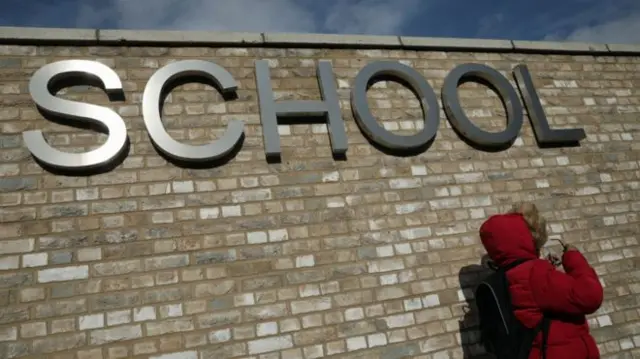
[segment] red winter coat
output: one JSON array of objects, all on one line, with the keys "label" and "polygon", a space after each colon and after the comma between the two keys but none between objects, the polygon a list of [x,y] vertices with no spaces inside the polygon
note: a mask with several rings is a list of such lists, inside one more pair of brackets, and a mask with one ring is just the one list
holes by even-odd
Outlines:
[{"label": "red winter coat", "polygon": [[[532,259],[506,272],[516,316],[526,327],[534,328],[542,318],[542,312],[550,313],[555,318],[551,323],[548,340],[547,359],[600,359],[600,354],[595,342],[589,332],[589,328],[585,316],[594,312],[600,307],[603,299],[603,289],[595,273],[581,253],[576,250],[567,251],[563,256],[562,261],[566,274],[558,270],[548,261],[537,257],[533,238],[523,217],[519,214],[494,215],[482,225],[480,231],[481,240],[491,259],[499,266],[505,266],[518,259]],[[541,334],[535,340],[529,359],[540,359]]]}]

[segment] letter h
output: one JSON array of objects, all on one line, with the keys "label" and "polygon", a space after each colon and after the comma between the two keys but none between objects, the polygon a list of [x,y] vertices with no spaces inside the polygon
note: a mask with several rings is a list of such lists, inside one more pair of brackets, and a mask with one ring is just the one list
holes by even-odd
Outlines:
[{"label": "letter h", "polygon": [[278,118],[308,118],[323,117],[327,124],[333,156],[342,156],[347,152],[348,144],[334,77],[330,61],[320,61],[317,70],[317,74],[322,100],[295,100],[275,101],[271,81],[269,66],[267,60],[259,60],[255,62],[256,72],[256,77],[261,119],[263,126],[263,136],[265,144],[265,153],[268,158],[281,158],[281,148],[278,127]]}]

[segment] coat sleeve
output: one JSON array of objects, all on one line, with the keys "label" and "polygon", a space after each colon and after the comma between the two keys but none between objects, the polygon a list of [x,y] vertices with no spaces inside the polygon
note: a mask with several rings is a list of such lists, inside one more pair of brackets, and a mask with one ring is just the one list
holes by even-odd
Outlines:
[{"label": "coat sleeve", "polygon": [[572,315],[588,315],[598,310],[603,300],[603,289],[595,271],[588,263],[585,257],[579,252],[575,250],[569,250],[563,256],[563,264],[566,273],[558,271],[548,262],[542,261],[532,269],[530,281],[534,298],[542,311]]}]

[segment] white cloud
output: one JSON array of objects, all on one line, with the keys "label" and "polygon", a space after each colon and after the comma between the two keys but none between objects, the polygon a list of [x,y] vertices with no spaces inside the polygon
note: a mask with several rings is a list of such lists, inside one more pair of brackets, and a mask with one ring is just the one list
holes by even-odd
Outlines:
[{"label": "white cloud", "polygon": [[96,27],[96,24],[115,24],[118,28],[139,29],[210,30],[219,31],[280,32],[316,32],[382,34],[399,34],[404,24],[415,12],[419,0],[104,0],[102,7],[83,5],[79,12],[77,26]]},{"label": "white cloud", "polygon": [[593,0],[572,0],[580,3],[574,4],[579,11],[575,11],[572,15],[553,22],[549,27],[549,34],[545,39],[552,40],[562,40],[582,42],[611,43],[640,43],[640,1],[634,0],[597,1]]},{"label": "white cloud", "polygon": [[494,34],[499,32],[504,26],[505,17],[504,13],[499,12],[485,17],[479,20],[479,27],[477,31],[477,36],[482,37],[494,37],[493,33]]},{"label": "white cloud", "polygon": [[606,43],[640,43],[640,12],[624,17],[597,25],[578,28],[566,36],[566,40],[571,41],[587,42]]},{"label": "white cloud", "polygon": [[120,15],[118,24],[122,27],[135,27],[141,25],[147,28],[165,28],[185,30],[221,30],[263,31],[267,28],[271,31],[291,31],[302,32],[313,31],[315,27],[313,15],[297,2],[293,0],[212,0],[118,0],[116,4]]},{"label": "white cloud", "polygon": [[350,1],[340,1],[332,6],[329,13],[324,22],[324,28],[331,32],[361,34],[378,34],[383,35],[398,34],[405,24],[417,12],[418,0],[393,0],[389,1],[381,0],[376,0],[356,1],[352,0]]}]

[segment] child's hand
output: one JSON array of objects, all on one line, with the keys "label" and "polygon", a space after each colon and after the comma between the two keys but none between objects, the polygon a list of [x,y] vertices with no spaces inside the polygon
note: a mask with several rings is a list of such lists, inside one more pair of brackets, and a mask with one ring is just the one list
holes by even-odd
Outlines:
[{"label": "child's hand", "polygon": [[552,254],[548,254],[546,259],[555,267],[556,267],[560,266],[562,262],[560,258],[556,255]]},{"label": "child's hand", "polygon": [[575,246],[571,245],[566,245],[565,249],[564,247],[564,252],[573,251],[578,251],[578,250]]}]

